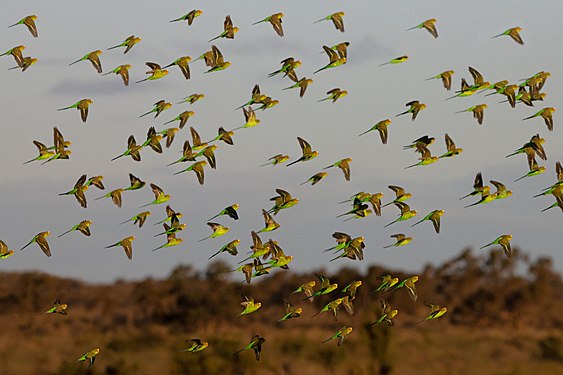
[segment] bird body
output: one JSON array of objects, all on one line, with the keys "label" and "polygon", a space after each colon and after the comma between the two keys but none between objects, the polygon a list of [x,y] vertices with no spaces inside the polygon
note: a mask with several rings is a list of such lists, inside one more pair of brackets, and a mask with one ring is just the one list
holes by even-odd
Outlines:
[{"label": "bird body", "polygon": [[421,29],[423,28],[427,30],[434,38],[438,38],[438,33],[435,24],[437,20],[434,18],[425,21],[416,26],[406,30],[408,31],[416,29]]},{"label": "bird body", "polygon": [[93,66],[100,75],[102,72],[102,66],[99,57],[102,53],[102,51],[101,50],[97,50],[86,54],[82,58],[75,61],[69,64],[69,66],[71,66],[79,62],[88,60],[89,61],[90,61]]},{"label": "bird body", "polygon": [[33,243],[36,243],[47,257],[51,257],[51,253],[49,245],[46,239],[50,234],[50,232],[48,231],[44,231],[39,233],[29,242],[23,247],[20,250],[24,249]]},{"label": "bird body", "polygon": [[108,48],[108,50],[110,50],[121,47],[126,47],[123,53],[125,54],[131,50],[132,47],[143,40],[139,37],[135,37],[135,35],[130,35],[132,36],[127,37],[123,42],[118,45]]},{"label": "bird body", "polygon": [[15,24],[8,26],[9,28],[12,27],[19,25],[25,25],[34,38],[38,38],[38,31],[35,22],[36,21],[38,17],[35,15],[30,15],[23,18]]},{"label": "bird body", "polygon": [[98,347],[87,352],[77,360],[77,362],[86,361],[90,362],[89,363],[88,367],[90,367],[94,364],[96,356],[99,354],[100,350]]},{"label": "bird body", "polygon": [[504,252],[507,257],[511,257],[512,253],[510,242],[512,239],[512,235],[508,234],[506,234],[498,237],[493,241],[488,244],[481,247],[480,249],[483,249],[489,246],[494,245],[500,245]]},{"label": "bird body", "polygon": [[107,248],[105,249],[119,246],[123,247],[124,250],[129,260],[132,260],[132,243],[135,239],[135,236],[129,236],[111,245],[104,247]]}]

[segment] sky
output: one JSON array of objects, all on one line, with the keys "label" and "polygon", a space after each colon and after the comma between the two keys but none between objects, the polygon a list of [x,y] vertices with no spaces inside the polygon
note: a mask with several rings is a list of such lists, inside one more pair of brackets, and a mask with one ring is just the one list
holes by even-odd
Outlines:
[{"label": "sky", "polygon": [[[189,264],[200,270],[208,266],[207,258],[229,241],[240,238],[239,253],[246,253],[251,243],[250,231],[263,228],[262,208],[269,209],[277,187],[288,191],[301,202],[275,216],[282,228],[261,237],[277,240],[286,253],[295,256],[290,269],[302,272],[322,268],[333,270],[341,266],[365,268],[372,263],[412,270],[449,259],[466,247],[477,249],[503,234],[513,234],[512,245],[535,257],[552,256],[559,271],[563,270],[561,239],[562,214],[557,208],[540,214],[555,199],[531,197],[555,182],[554,161],[563,160],[562,124],[556,111],[554,132],[549,132],[541,119],[521,120],[548,106],[559,108],[563,94],[561,54],[550,42],[561,30],[562,2],[545,0],[541,5],[523,1],[459,1],[311,1],[257,2],[246,1],[166,2],[63,1],[51,2],[5,0],[0,18],[0,52],[21,44],[27,47],[23,55],[37,57],[39,61],[25,72],[7,69],[15,65],[11,55],[0,58],[3,146],[0,151],[0,238],[18,253],[0,263],[0,271],[37,270],[96,282],[166,276],[177,264]],[[277,107],[257,113],[261,125],[235,132],[234,145],[218,144],[216,170],[205,169],[205,184],[200,187],[193,173],[172,174],[190,165],[165,167],[177,158],[192,125],[206,141],[215,137],[219,125],[231,130],[244,124],[243,111],[234,109],[250,99],[252,87],[258,83],[263,93],[281,101]],[[425,80],[447,70],[454,70],[453,87],[458,90],[461,78],[471,79],[467,67],[475,67],[488,80],[517,82],[542,70],[552,72],[543,90],[548,96],[533,109],[520,104],[513,110],[499,95],[446,99],[455,93],[445,91],[439,80]],[[336,203],[360,191],[384,192],[384,204],[394,197],[387,185],[401,185],[414,196],[409,202],[421,218],[433,209],[445,209],[439,236],[428,222],[411,228],[413,221],[382,228],[398,216],[398,208],[389,205],[382,216],[344,222],[336,216],[350,208]],[[233,40],[220,39],[214,42],[232,65],[226,70],[206,75],[203,62],[191,62],[192,79],[186,80],[175,66],[164,79],[134,84],[145,77],[146,61],[167,65],[184,54],[196,58],[211,47],[207,41],[220,33],[227,13],[240,30]],[[166,240],[152,237],[163,229],[153,224],[165,217],[164,205],[151,207],[152,214],[143,228],[117,224],[144,210],[138,207],[154,199],[148,183],[154,182],[172,196],[170,206],[183,213],[182,246],[150,252]],[[129,134],[142,142],[150,125],[165,130],[164,123],[189,108],[197,112],[162,155],[144,148],[140,164],[129,158],[109,161],[124,151]],[[445,152],[444,133],[449,134],[464,153],[429,166],[403,169],[417,161],[418,156],[401,148],[424,134],[434,136],[433,155]],[[505,183],[514,193],[510,198],[482,206],[463,208],[472,201],[458,199],[471,191],[476,172],[482,172],[486,183],[491,179]],[[545,139],[547,173],[512,183],[528,171],[525,156],[505,157],[538,133]],[[365,237],[365,261],[335,260],[321,250],[332,246],[334,230]],[[32,140],[51,144],[54,125],[72,142],[70,160],[21,165],[38,154]],[[293,83],[287,78],[267,76],[280,67],[279,61],[291,56],[304,62],[296,74],[315,80],[301,99],[297,90],[281,90]],[[299,158],[298,135],[320,152],[318,158],[294,166],[258,167],[278,152]],[[88,209],[81,208],[74,197],[57,195],[70,189],[81,175],[104,175],[105,192],[92,188],[87,191]],[[117,75],[99,76],[89,62],[68,64],[99,48],[104,73],[124,63],[132,64],[131,84],[126,88]],[[206,220],[233,203],[240,203],[238,222],[225,217],[213,220],[232,228],[226,236],[197,243],[211,232]],[[347,65],[312,74],[329,61],[321,48],[345,41],[350,42]],[[123,194],[123,208],[116,208],[109,199],[93,200],[115,188],[127,186],[129,172],[148,182],[144,189]],[[350,183],[338,169],[330,169],[328,177],[315,186],[299,185],[323,168],[345,157],[352,157]],[[19,251],[36,233],[49,229],[52,258],[47,258],[36,245]],[[56,111],[83,98],[93,99],[87,123],[82,123],[78,111]],[[357,136],[385,118],[391,119],[388,145],[382,145],[377,132]],[[269,24],[251,24],[277,12],[283,12],[284,38],[279,38]],[[75,232],[59,239],[55,237],[85,218],[93,221],[91,238]],[[412,99],[428,104],[413,123],[407,116],[396,117]],[[7,28],[29,14],[36,14],[39,38],[34,39],[24,26]],[[103,249],[129,235],[134,235],[133,260],[129,262],[121,248]],[[138,118],[162,98],[175,104],[157,118]],[[479,126],[470,113],[454,113],[480,103],[488,103],[483,126]],[[121,49],[106,51],[133,33],[143,40],[124,56]],[[331,22],[313,22],[337,11],[344,11],[345,34],[335,29]],[[513,26],[521,26],[525,46],[518,45],[508,37],[490,38]],[[424,30],[405,31],[429,18],[437,18],[438,40]],[[415,237],[407,247],[382,249],[395,241],[389,236],[399,232]],[[195,8],[205,12],[190,26],[183,22],[168,23]],[[338,103],[319,102],[335,86],[349,91]],[[192,106],[177,103],[191,93],[203,93],[206,97]],[[404,64],[379,65],[403,54],[410,57]],[[244,258],[222,254],[218,258],[234,265]]]}]

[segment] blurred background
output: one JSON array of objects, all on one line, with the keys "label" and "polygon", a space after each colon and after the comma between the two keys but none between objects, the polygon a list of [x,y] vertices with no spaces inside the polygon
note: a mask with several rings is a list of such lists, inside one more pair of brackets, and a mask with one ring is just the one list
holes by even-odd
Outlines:
[{"label": "blurred background", "polygon": [[[124,374],[185,373],[312,374],[321,371],[338,374],[409,373],[519,373],[540,368],[543,373],[561,373],[561,321],[557,314],[562,295],[561,213],[557,208],[540,214],[554,199],[531,197],[555,181],[554,163],[563,158],[562,124],[556,112],[554,132],[548,132],[542,119],[521,121],[546,106],[558,107],[563,94],[561,52],[554,40],[559,33],[563,3],[551,0],[539,4],[522,1],[429,1],[373,2],[367,1],[203,2],[95,1],[24,2],[4,0],[0,20],[0,53],[20,44],[39,61],[25,72],[7,70],[15,65],[12,56],[1,57],[3,146],[0,150],[0,238],[19,253],[0,262],[0,295],[4,344],[0,346],[0,373],[13,374]],[[359,278],[367,283],[358,297],[355,317],[341,317],[356,330],[339,349],[334,342],[319,345],[338,328],[329,317],[308,318],[325,305],[316,300],[301,318],[281,326],[272,325],[283,311],[283,299],[316,270],[332,275],[342,285]],[[241,239],[240,252],[245,253],[251,243],[250,231],[264,227],[260,209],[269,209],[276,188],[286,189],[301,202],[275,217],[282,227],[271,235],[293,259],[289,272],[277,271],[246,288],[240,275],[229,273],[240,259],[222,254],[214,265],[206,259],[233,238]],[[231,130],[244,124],[243,111],[234,109],[249,100],[254,84],[281,104],[258,114],[261,125],[235,133],[234,146],[220,145],[216,153],[218,170],[206,169],[205,185],[200,186],[192,172],[173,176],[181,168],[165,167],[177,158],[192,125],[205,140],[215,137],[219,125]],[[439,80],[425,81],[446,70],[455,70],[453,89],[458,90],[461,77],[469,78],[468,66],[478,69],[489,82],[522,80],[542,70],[552,72],[544,88],[548,96],[533,109],[520,104],[514,110],[498,95],[485,98],[483,94],[449,100]],[[411,229],[408,223],[382,228],[398,215],[395,207],[384,208],[383,216],[345,222],[335,217],[350,208],[336,203],[360,191],[384,192],[384,204],[394,197],[387,185],[401,185],[414,194],[409,203],[421,216],[435,209],[445,209],[439,236],[427,222]],[[427,311],[422,304],[413,304],[402,289],[384,296],[401,310],[396,327],[365,326],[379,315],[379,296],[370,294],[385,273],[420,274],[421,301],[449,306],[445,318],[414,328]],[[145,76],[147,60],[165,65],[186,54],[194,59],[211,48],[207,41],[220,33],[227,13],[241,30],[234,39],[214,41],[232,67],[209,75],[201,61],[191,63],[192,78],[186,81],[175,66],[163,80],[133,84]],[[143,228],[117,224],[141,212],[140,206],[154,200],[148,183],[154,182],[172,196],[170,206],[184,214],[183,245],[151,253],[164,239],[153,237],[162,227],[152,225],[165,217],[164,207],[151,207],[152,214]],[[163,130],[163,124],[188,108],[197,112],[162,156],[144,149],[140,164],[128,158],[109,161],[124,151],[130,133],[142,142],[150,125]],[[426,133],[437,138],[431,150],[441,155],[446,131],[464,153],[431,166],[404,170],[419,157],[400,148]],[[504,183],[515,193],[508,199],[468,209],[458,198],[471,191],[475,173]],[[547,173],[511,183],[529,170],[524,156],[505,157],[538,133],[545,139]],[[332,245],[335,230],[366,237],[365,259],[361,262],[344,259],[329,263],[331,254],[321,252]],[[37,155],[33,140],[51,143],[54,125],[72,142],[70,160],[21,165]],[[266,78],[290,55],[304,62],[296,74],[315,79],[302,99],[295,90],[281,90],[293,83],[284,77]],[[317,159],[291,167],[257,167],[279,152],[299,158],[297,135],[305,139],[321,154]],[[87,190],[88,209],[81,209],[73,197],[62,196],[82,174],[104,176],[105,191]],[[224,238],[197,242],[210,233],[206,220],[235,202],[240,204],[240,220],[216,219],[232,229]],[[99,76],[89,62],[67,65],[98,48],[105,73],[124,63],[133,65],[129,88],[116,75]],[[350,183],[335,169],[318,186],[298,185],[323,168],[345,157],[353,157]],[[350,41],[347,65],[311,75],[328,62],[321,45],[330,45]],[[129,184],[128,172],[148,182],[144,189],[123,194],[123,208],[96,197]],[[251,352],[231,358],[258,331],[267,338],[261,363],[256,363]],[[264,311],[236,321],[241,292],[263,301]],[[475,250],[505,233],[513,234],[513,245],[519,249],[509,262],[497,247]],[[52,258],[45,257],[35,245],[18,252],[36,233],[50,229]],[[181,353],[183,340],[205,336],[211,347],[195,357]],[[72,362],[94,344],[103,348],[98,363],[88,370]],[[356,136],[386,117],[391,120],[388,145],[382,145],[377,132]],[[270,24],[250,25],[275,12],[283,12],[284,38],[277,37]],[[69,316],[41,316],[55,298],[65,299],[72,308]],[[133,261],[127,260],[121,248],[103,249],[128,235],[135,235]],[[54,238],[85,218],[93,221],[91,238],[73,232],[60,239]],[[412,99],[428,104],[413,123],[407,116],[396,117]],[[86,124],[76,110],[56,111],[84,98],[93,99]],[[32,38],[25,26],[7,27],[29,14],[36,14],[39,39]],[[489,104],[482,127],[467,113],[454,113],[480,103]],[[344,11],[345,34],[336,30],[331,22],[312,23],[336,11]],[[406,248],[381,249],[394,241],[389,236],[403,231],[415,238]],[[162,98],[175,104],[156,119],[149,116],[138,118]],[[143,40],[124,56],[121,49],[106,51],[134,33]],[[513,26],[521,26],[524,47],[507,38],[490,39]],[[430,18],[437,18],[438,40],[424,30],[404,31]],[[316,103],[336,86],[350,93],[336,103]],[[189,28],[184,22],[168,23],[195,8],[205,11]],[[193,92],[206,96],[192,106],[177,103]],[[410,57],[404,64],[378,66],[403,54]]]}]

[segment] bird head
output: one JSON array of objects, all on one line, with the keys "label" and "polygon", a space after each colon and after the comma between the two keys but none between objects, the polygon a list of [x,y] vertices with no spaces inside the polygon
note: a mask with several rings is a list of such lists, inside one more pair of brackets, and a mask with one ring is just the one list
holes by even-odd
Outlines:
[{"label": "bird head", "polygon": [[97,56],[101,55],[102,53],[102,51],[101,50],[98,50],[94,51],[90,54]]},{"label": "bird head", "polygon": [[196,12],[194,14],[195,17],[197,17],[201,15],[202,13],[203,15],[203,11],[201,10],[196,10]]},{"label": "bird head", "polygon": [[32,15],[28,17],[30,19],[34,21],[38,18],[36,15]]},{"label": "bird head", "polygon": [[43,237],[47,237],[50,236],[51,232],[50,231],[47,231],[42,233],[43,235]]}]

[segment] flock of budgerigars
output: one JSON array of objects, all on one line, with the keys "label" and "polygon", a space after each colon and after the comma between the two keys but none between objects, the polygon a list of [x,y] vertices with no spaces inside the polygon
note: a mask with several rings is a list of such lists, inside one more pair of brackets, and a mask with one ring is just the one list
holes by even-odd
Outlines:
[{"label": "flock of budgerigars", "polygon": [[[199,183],[204,184],[205,168],[216,168],[215,151],[221,142],[232,147],[234,132],[260,125],[255,110],[271,109],[279,102],[262,93],[256,83],[248,101],[241,106],[245,119],[245,125],[229,131],[220,126],[216,138],[203,142],[195,128],[190,127],[191,139],[184,142],[181,158],[169,165],[190,164],[175,174],[193,171]],[[268,274],[275,268],[287,269],[294,257],[285,254],[277,241],[271,239],[263,242],[258,235],[278,229],[281,225],[273,218],[281,211],[300,203],[288,191],[276,189],[277,195],[271,198],[273,205],[269,210],[262,210],[265,224],[263,230],[251,232],[252,243],[250,254],[235,271],[243,273],[247,283],[257,277]],[[487,90],[493,94],[504,95],[512,108],[518,105],[533,106],[535,101],[542,101],[545,94],[542,89],[551,73],[542,71],[514,85],[505,80],[494,83],[488,82],[475,68],[469,67],[473,82],[461,79],[461,87],[452,98],[469,96]],[[305,297],[303,301],[332,294],[332,298],[316,315],[328,311],[338,321],[338,311],[342,305],[349,314],[354,314],[353,302],[362,280],[353,281],[343,288],[330,281],[327,276],[317,274],[320,286],[315,279],[298,287],[284,301],[285,313],[279,322],[300,317],[303,309],[289,302],[289,297],[302,293]],[[361,219],[373,214],[380,216],[382,207],[394,204],[400,211],[399,216],[387,226],[416,217],[418,213],[406,203],[412,195],[400,186],[390,185],[395,198],[382,205],[383,193],[359,192],[342,203],[351,203],[351,209],[339,216],[348,216],[347,220]],[[157,131],[151,126],[144,141],[139,144],[133,135],[129,136],[126,149],[112,160],[128,156],[137,161],[141,161],[141,151],[149,148],[158,153],[163,153],[161,142],[169,149],[178,133],[195,113],[188,109],[164,124],[175,123],[179,126]],[[193,61],[190,56],[182,56],[166,66],[146,61],[148,78],[136,83],[164,78],[169,74],[168,68],[179,69],[186,80],[190,79],[190,64],[201,59],[209,69],[206,74],[228,69],[230,64],[215,44]],[[449,135],[445,134],[446,152],[439,156],[433,155],[429,148],[436,138],[425,135],[403,148],[420,153],[419,161],[405,168],[424,166],[459,155],[463,150],[457,147]],[[40,154],[29,162],[47,163],[71,157],[70,143],[56,126],[53,131],[53,144],[33,140]],[[460,199],[475,197],[476,201],[466,207],[483,204],[510,197],[512,193],[502,182],[491,180],[493,193],[479,172],[475,178],[472,191]],[[544,139],[537,134],[510,155],[526,154],[529,171],[516,181],[543,173],[547,167],[539,165],[537,158],[547,160],[546,152],[542,146]],[[353,238],[346,233],[334,232],[336,246],[326,250],[334,252],[335,258],[363,259],[364,237]],[[181,222],[182,215],[167,204],[166,218],[158,223],[163,225],[166,242],[152,251],[182,244],[179,234],[187,226]],[[299,78],[297,73],[302,61],[289,57],[280,62],[281,66],[268,76],[284,75],[294,82],[285,89],[299,89],[299,96],[303,97],[313,80],[305,77]],[[60,195],[73,195],[82,207],[87,208],[86,192],[91,186],[104,191],[103,176],[88,176],[84,174],[77,181],[73,188]],[[402,280],[386,274],[375,292],[382,293],[404,288],[415,302],[418,298],[415,284],[419,278],[415,275]],[[348,41],[331,46],[321,46],[328,57],[328,63],[313,73],[335,68],[347,63]],[[544,210],[556,207],[563,209],[563,168],[558,161],[556,167],[557,182],[541,191],[537,196],[554,196],[556,202]],[[231,204],[207,222],[213,234],[201,240],[220,237],[229,232],[229,227],[210,221],[223,215],[238,221],[238,204]],[[12,55],[17,65],[14,69],[28,70],[39,60],[24,54],[26,46],[20,45],[7,50],[2,56]],[[145,182],[130,173],[130,186],[116,189],[96,199],[110,198],[116,206],[121,207],[123,192],[144,188]],[[342,170],[345,180],[350,181],[351,158],[343,158],[303,182],[315,185],[328,175],[324,170],[336,167]],[[319,155],[312,145],[302,137],[296,137],[303,155],[286,166],[306,162]],[[392,325],[398,311],[381,298],[381,312],[372,324],[386,323]],[[283,37],[283,13],[275,13],[254,24],[269,23],[278,37]],[[47,239],[49,231],[37,233],[21,250],[34,243],[50,258],[51,253]],[[96,50],[71,63],[90,63],[102,75],[101,50]],[[230,16],[226,16],[222,32],[208,42],[223,38],[234,39],[238,30]],[[390,119],[383,119],[359,136],[377,130],[383,144],[387,143]],[[155,199],[143,207],[161,205],[172,199],[158,185],[150,183]],[[542,118],[550,132],[553,128],[553,107],[545,107],[525,119]],[[87,121],[91,99],[83,99],[60,110],[77,109],[83,122]],[[430,220],[436,233],[440,233],[440,222],[445,210],[435,209],[414,225]],[[483,247],[498,245],[511,257],[511,234],[503,234]],[[249,296],[243,296],[241,316],[260,310],[261,304]],[[344,33],[344,12],[336,12],[315,22],[327,21]],[[128,236],[106,248],[123,247],[128,258],[132,260],[134,236]],[[265,339],[260,335],[255,335],[240,352],[253,348],[258,361]],[[107,50],[122,48],[125,55],[142,40],[133,35]],[[413,122],[426,105],[418,101],[410,101],[406,111],[397,115],[410,115]],[[90,237],[91,220],[83,220],[57,237],[76,231]],[[429,313],[421,322],[439,318],[447,312],[446,307],[428,303]],[[451,90],[454,71],[447,70],[427,80],[441,80],[445,90]],[[196,338],[187,341],[185,351],[195,353],[204,350],[209,344],[203,340]],[[354,328],[345,324],[325,341],[337,339],[339,347]],[[123,64],[106,73],[120,76],[125,86],[129,86],[129,64]],[[12,26],[25,26],[37,38],[36,15],[29,15]],[[240,239],[235,239],[222,247],[208,259],[225,252],[236,257]],[[346,90],[333,87],[321,101],[336,102],[348,94]],[[478,123],[483,124],[486,104],[478,104],[461,112],[471,112]],[[161,99],[154,104],[154,108],[140,117],[153,114],[155,118],[173,105]],[[410,29],[424,29],[437,39],[436,19],[429,19]],[[185,15],[169,22],[186,22],[189,27],[204,12],[193,10]],[[413,240],[402,232],[391,236],[396,241],[385,247],[406,246]],[[130,223],[142,227],[151,211],[143,211],[120,224]],[[514,27],[497,36],[506,36],[523,46],[519,27]],[[67,314],[67,305],[58,299],[46,313]],[[287,155],[279,154],[271,157],[263,166],[283,164],[291,158]],[[88,361],[91,366],[101,349],[95,348],[85,353],[77,361]],[[8,258],[15,252],[0,240],[0,258]],[[204,94],[191,94],[181,102],[191,104],[204,98]],[[403,63],[409,59],[405,54],[381,65]]]}]

